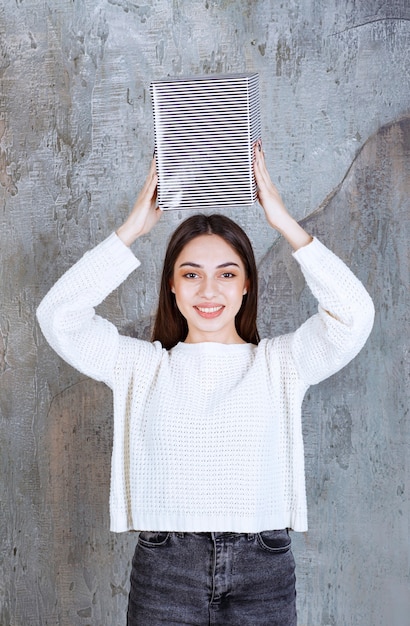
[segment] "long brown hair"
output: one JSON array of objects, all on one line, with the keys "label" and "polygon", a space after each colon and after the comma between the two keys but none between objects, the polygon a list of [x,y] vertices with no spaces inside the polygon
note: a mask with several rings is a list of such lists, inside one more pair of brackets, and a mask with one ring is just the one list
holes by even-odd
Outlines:
[{"label": "long brown hair", "polygon": [[256,324],[257,312],[257,297],[258,291],[256,263],[252,246],[248,237],[239,225],[224,215],[216,214],[210,215],[198,214],[190,217],[180,224],[171,237],[165,256],[161,281],[158,308],[152,335],[152,341],[160,341],[164,348],[169,350],[179,342],[186,339],[188,332],[187,322],[177,307],[175,297],[171,290],[170,283],[173,277],[174,267],[177,259],[185,245],[198,236],[206,234],[214,234],[219,236],[227,242],[238,254],[244,264],[249,285],[246,293],[243,297],[242,305],[235,318],[235,324],[238,334],[245,342],[257,344],[260,339]]}]

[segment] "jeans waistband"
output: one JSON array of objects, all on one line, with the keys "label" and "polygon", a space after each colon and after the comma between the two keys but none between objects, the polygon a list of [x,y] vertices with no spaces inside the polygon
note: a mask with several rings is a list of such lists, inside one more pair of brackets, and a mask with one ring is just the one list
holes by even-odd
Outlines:
[{"label": "jeans waistband", "polygon": [[228,531],[226,532],[174,532],[175,535],[182,538],[186,536],[199,536],[213,540],[214,539],[220,537],[220,538],[237,537],[244,537],[249,540],[253,540],[256,534],[257,533],[240,533]]}]

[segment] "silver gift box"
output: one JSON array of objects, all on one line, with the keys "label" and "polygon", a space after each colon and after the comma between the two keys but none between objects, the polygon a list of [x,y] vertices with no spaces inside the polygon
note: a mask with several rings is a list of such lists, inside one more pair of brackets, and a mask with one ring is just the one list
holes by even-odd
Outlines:
[{"label": "silver gift box", "polygon": [[253,173],[253,143],[261,137],[259,86],[258,73],[243,73],[228,75],[210,75],[195,77],[172,78],[155,81],[150,86],[154,118],[156,160],[158,176],[158,204],[163,210],[252,205],[256,200],[256,185]]}]

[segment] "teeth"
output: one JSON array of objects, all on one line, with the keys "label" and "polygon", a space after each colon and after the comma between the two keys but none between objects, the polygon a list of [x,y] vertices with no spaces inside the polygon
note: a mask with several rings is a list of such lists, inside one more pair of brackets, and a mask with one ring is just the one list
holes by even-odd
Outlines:
[{"label": "teeth", "polygon": [[199,307],[198,305],[197,309],[201,312],[206,313],[213,313],[218,311],[222,309],[222,306],[210,307]]}]

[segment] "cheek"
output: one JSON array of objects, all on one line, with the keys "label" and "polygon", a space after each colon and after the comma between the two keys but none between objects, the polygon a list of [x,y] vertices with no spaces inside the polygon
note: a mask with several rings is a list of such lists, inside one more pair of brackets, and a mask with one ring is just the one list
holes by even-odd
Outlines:
[{"label": "cheek", "polygon": [[171,289],[175,296],[175,298],[178,308],[184,307],[182,306],[189,301],[189,288],[185,285],[181,284],[177,281],[173,285]]},{"label": "cheek", "polygon": [[231,292],[226,294],[227,298],[235,308],[239,311],[239,310],[242,305],[244,296],[246,292],[246,291],[245,287],[241,285],[242,286],[237,286],[236,288],[231,290]]}]

